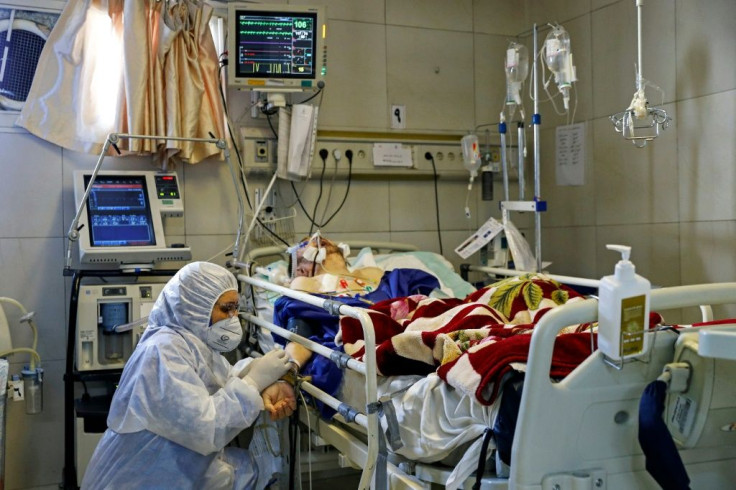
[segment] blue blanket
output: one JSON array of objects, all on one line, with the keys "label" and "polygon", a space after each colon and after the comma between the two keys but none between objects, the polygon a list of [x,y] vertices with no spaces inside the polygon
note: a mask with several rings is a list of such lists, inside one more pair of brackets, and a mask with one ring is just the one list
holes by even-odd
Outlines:
[{"label": "blue blanket", "polygon": [[[354,307],[365,307],[384,300],[419,294],[429,295],[434,289],[439,288],[439,281],[429,273],[415,269],[394,269],[384,274],[376,291],[353,297],[334,297],[321,295],[317,296],[333,299]],[[342,351],[342,347],[335,345],[334,340],[339,328],[339,317],[331,315],[323,309],[283,296],[277,300],[274,306],[274,324],[286,329],[289,319],[296,318],[306,321],[313,333],[309,338],[331,349]],[[342,371],[330,360],[316,353],[306,365],[302,367],[301,373],[306,376],[311,376],[313,384],[332,396],[336,394],[342,380]],[[323,415],[329,417],[334,413],[329,407],[319,407]],[[286,343],[285,339],[275,335],[275,340],[282,345]]]}]

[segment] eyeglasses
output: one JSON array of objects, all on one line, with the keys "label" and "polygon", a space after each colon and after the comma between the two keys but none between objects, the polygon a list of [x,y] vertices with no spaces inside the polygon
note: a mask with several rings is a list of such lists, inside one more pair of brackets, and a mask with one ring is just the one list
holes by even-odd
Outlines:
[{"label": "eyeglasses", "polygon": [[239,312],[239,310],[240,306],[238,302],[228,302],[230,303],[216,304],[216,305],[222,313],[226,314],[230,314]]}]

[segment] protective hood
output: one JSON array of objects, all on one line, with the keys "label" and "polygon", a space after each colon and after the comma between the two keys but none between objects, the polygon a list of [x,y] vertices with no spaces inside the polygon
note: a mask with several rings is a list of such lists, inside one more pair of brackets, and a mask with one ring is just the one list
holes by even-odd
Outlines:
[{"label": "protective hood", "polygon": [[149,323],[141,342],[164,326],[174,329],[184,329],[190,331],[204,342],[206,342],[212,309],[220,296],[227,291],[233,290],[237,292],[237,283],[233,274],[221,266],[207,262],[193,262],[180,269],[165,286],[154,305],[149,317]]}]

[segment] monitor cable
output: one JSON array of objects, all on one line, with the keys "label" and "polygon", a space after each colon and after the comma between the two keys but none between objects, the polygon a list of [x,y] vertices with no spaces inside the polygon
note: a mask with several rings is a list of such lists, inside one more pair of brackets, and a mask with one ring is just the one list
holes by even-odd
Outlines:
[{"label": "monitor cable", "polygon": [[431,162],[433,170],[434,180],[435,203],[436,213],[437,232],[438,236],[440,255],[443,255],[443,249],[440,224],[439,200],[438,189],[438,175],[435,163],[434,156],[429,152],[425,152],[425,158]]},{"label": "monitor cable", "polygon": [[320,226],[316,222],[317,213],[317,209],[320,201],[322,197],[323,189],[323,183],[326,170],[326,160],[329,154],[328,150],[323,148],[319,150],[319,155],[322,161],[322,169],[319,181],[319,189],[317,199],[316,199],[312,216],[310,229],[309,232],[310,237],[313,233],[313,228],[316,226],[319,230]]},{"label": "monitor cable", "polygon": [[[227,51],[221,55],[220,65],[218,69],[218,87],[224,111],[226,124],[231,142],[237,158],[241,177],[241,182],[249,209],[253,211],[253,206],[250,199],[242,158],[238,145],[234,136],[231,123],[226,100],[222,85],[222,69],[228,64],[227,55]],[[290,244],[270,228],[264,224],[260,217],[254,216],[258,225],[275,239],[288,247]]]},{"label": "monitor cable", "polygon": [[342,157],[342,152],[336,148],[332,153],[335,165],[334,164],[334,169],[328,190],[327,196],[325,204],[323,211],[321,215],[321,222],[324,227],[325,217],[327,214],[332,197],[332,194],[337,176],[339,164]]}]

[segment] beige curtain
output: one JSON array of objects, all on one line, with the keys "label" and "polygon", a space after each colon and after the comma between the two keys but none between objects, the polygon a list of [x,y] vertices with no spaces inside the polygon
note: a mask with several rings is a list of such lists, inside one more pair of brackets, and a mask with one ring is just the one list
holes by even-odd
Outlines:
[{"label": "beige curtain", "polygon": [[[213,9],[197,0],[69,0],[49,38],[41,55],[31,89],[17,123],[39,137],[74,151],[98,154],[109,132],[196,138],[225,138],[222,107],[218,86],[218,61],[208,24]],[[175,159],[194,164],[220,151],[213,145],[205,143],[120,139],[119,148],[126,152],[159,154],[164,160]]]}]

